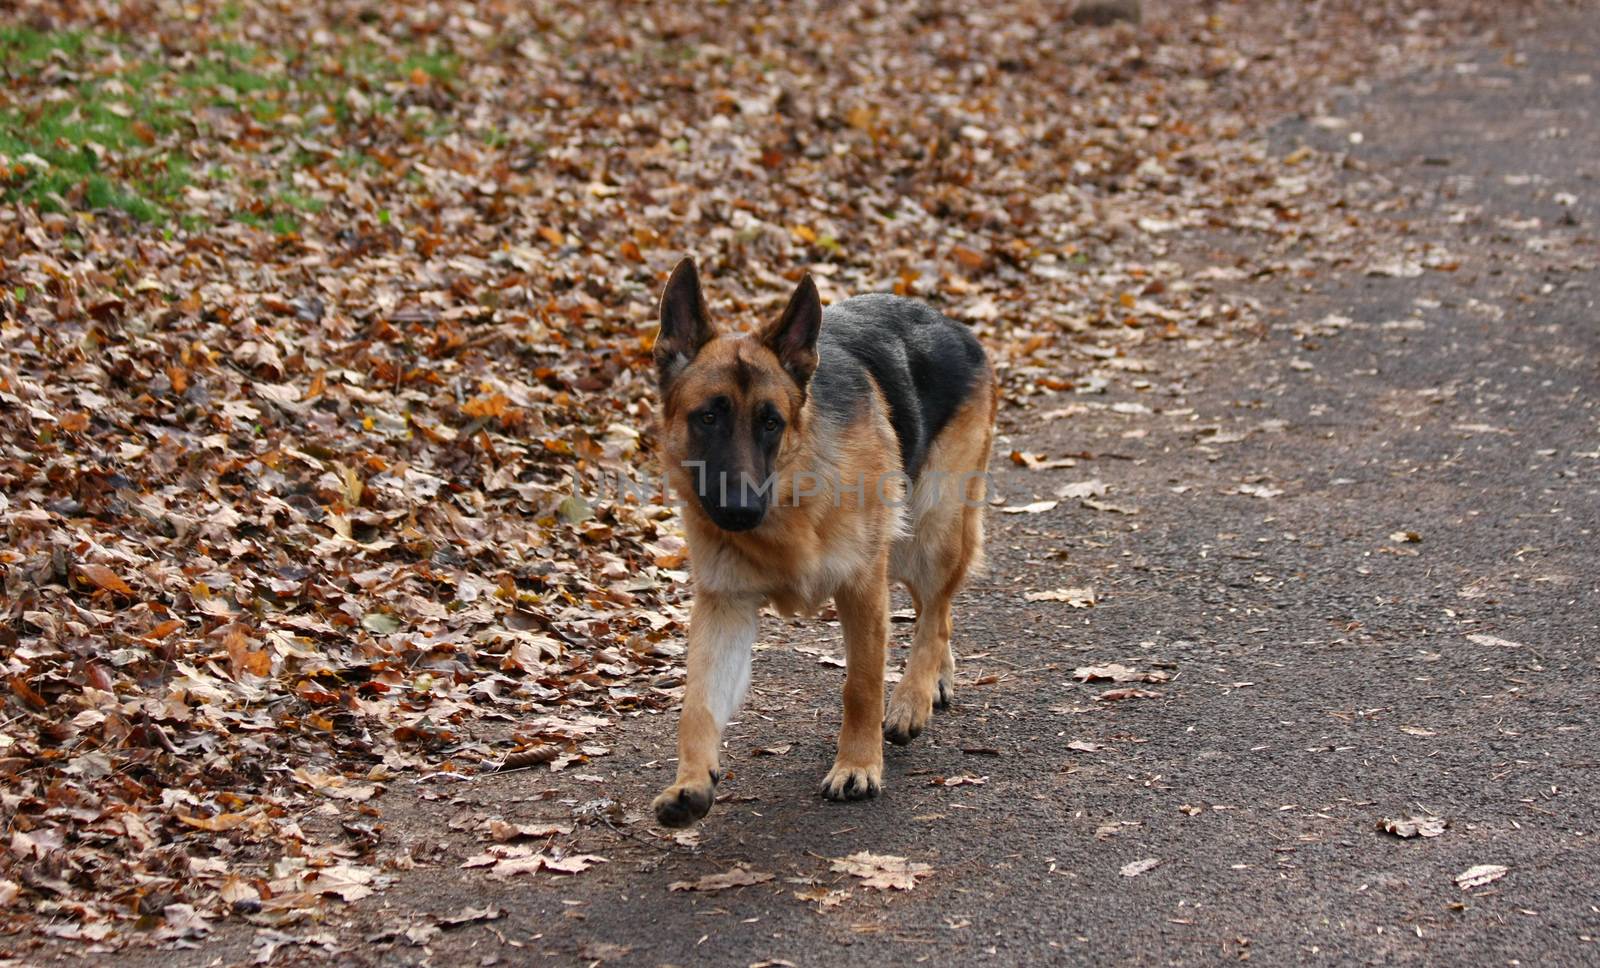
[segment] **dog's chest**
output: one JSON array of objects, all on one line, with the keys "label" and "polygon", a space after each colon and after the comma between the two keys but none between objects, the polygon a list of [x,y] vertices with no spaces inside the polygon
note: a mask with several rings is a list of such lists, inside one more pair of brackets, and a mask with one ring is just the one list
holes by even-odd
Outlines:
[{"label": "dog's chest", "polygon": [[691,537],[691,560],[697,589],[715,594],[764,598],[783,614],[809,614],[823,607],[845,583],[859,577],[872,562],[870,542],[862,540],[821,540],[809,535],[790,535],[788,540],[777,544],[740,546],[718,540],[697,548]]}]

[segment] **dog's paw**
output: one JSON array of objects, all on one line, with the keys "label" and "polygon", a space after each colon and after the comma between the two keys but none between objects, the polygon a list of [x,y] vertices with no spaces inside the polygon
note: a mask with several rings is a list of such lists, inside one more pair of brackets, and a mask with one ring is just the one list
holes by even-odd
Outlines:
[{"label": "dog's paw", "polygon": [[837,801],[852,801],[873,798],[880,794],[882,787],[882,764],[853,765],[836,762],[822,782],[821,792],[824,797]]},{"label": "dog's paw", "polygon": [[717,775],[713,774],[698,782],[684,782],[676,783],[654,799],[652,806],[659,823],[668,828],[687,827],[707,815],[714,800]]},{"label": "dog's paw", "polygon": [[883,737],[896,745],[905,745],[922,732],[927,725],[932,713],[932,701],[927,697],[912,698],[897,694],[891,701],[883,725]]},{"label": "dog's paw", "polygon": [[943,710],[949,707],[954,700],[955,688],[953,672],[941,672],[932,702],[933,708],[937,710]]}]

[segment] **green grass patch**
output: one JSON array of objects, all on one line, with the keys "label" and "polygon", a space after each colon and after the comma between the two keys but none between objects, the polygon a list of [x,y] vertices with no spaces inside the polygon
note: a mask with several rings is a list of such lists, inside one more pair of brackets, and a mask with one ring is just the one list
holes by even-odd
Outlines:
[{"label": "green grass patch", "polygon": [[[344,97],[351,88],[363,89],[377,114],[393,115],[397,95],[421,76],[445,85],[459,73],[460,59],[447,52],[388,52],[369,44],[353,43],[339,54],[336,70],[306,52],[276,51],[233,41],[216,42],[176,55],[149,52],[124,37],[80,31],[47,31],[0,26],[0,62],[10,83],[0,101],[0,201],[29,203],[43,209],[119,210],[145,223],[170,220],[187,185],[225,182],[235,175],[220,165],[191,166],[187,145],[207,135],[208,112],[237,111],[284,137],[315,126],[342,126],[351,121]],[[298,229],[296,215],[321,212],[323,203],[288,189],[273,195],[263,189],[268,214],[233,214],[237,220],[291,232]],[[453,124],[449,116],[431,112],[424,133],[437,137]],[[295,149],[291,168],[305,170],[322,163],[320,157]],[[191,227],[193,216],[179,222]]]},{"label": "green grass patch", "polygon": [[76,59],[82,54],[88,34],[81,31],[66,31],[44,32],[17,26],[0,26],[0,60],[10,73],[17,69],[42,65],[54,56],[60,56],[69,61]]}]

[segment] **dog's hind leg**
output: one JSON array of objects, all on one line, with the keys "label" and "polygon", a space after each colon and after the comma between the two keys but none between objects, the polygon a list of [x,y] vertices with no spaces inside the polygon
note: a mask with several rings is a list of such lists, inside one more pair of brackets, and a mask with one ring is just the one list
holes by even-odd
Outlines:
[{"label": "dog's hind leg", "polygon": [[925,728],[935,707],[943,708],[951,701],[954,690],[954,659],[951,647],[951,600],[965,575],[966,568],[963,561],[955,570],[936,576],[924,576],[924,581],[910,586],[917,613],[910,655],[900,683],[895,687],[883,725],[883,736],[898,745],[905,745]]},{"label": "dog's hind leg", "polygon": [[822,783],[822,794],[832,800],[858,800],[877,796],[882,787],[883,742],[879,726],[883,712],[883,691],[889,610],[887,565],[886,554],[868,573],[844,584],[834,597],[843,629],[846,655],[843,720],[834,764]]},{"label": "dog's hind leg", "polygon": [[894,559],[894,576],[908,586],[918,611],[910,654],[901,682],[895,687],[883,725],[883,735],[890,741],[903,746],[925,729],[935,708],[945,708],[954,696],[951,601],[969,574],[982,565],[983,508],[986,497],[986,468],[991,438],[992,406],[986,393],[963,412],[953,433],[941,437],[914,492],[913,534],[896,544]]},{"label": "dog's hind leg", "polygon": [[719,753],[722,730],[742,702],[750,681],[752,648],[758,628],[758,601],[703,594],[696,596],[690,618],[685,692],[679,727],[679,760],[675,782],[652,803],[659,822],[668,827],[683,827],[705,816],[714,800],[714,787],[720,778]]}]

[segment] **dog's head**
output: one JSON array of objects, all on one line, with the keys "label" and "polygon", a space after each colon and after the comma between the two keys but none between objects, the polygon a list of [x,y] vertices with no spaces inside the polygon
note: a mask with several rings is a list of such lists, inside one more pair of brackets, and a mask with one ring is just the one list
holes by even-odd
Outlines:
[{"label": "dog's head", "polygon": [[773,496],[773,474],[784,446],[798,431],[807,387],[817,364],[816,344],[821,324],[821,305],[817,290],[809,275],[802,279],[780,318],[750,334],[720,331],[709,319],[695,264],[687,257],[674,269],[660,302],[660,328],[653,348],[662,399],[661,427],[666,468],[682,490],[692,491],[703,511],[718,528],[734,532],[750,530],[762,524]]}]

